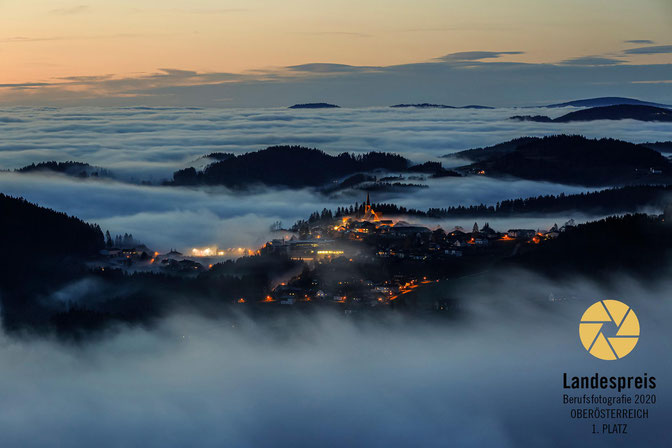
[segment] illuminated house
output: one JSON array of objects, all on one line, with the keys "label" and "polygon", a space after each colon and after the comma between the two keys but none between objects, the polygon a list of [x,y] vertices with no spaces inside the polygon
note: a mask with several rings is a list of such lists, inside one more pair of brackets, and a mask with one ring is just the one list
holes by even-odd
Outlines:
[{"label": "illuminated house", "polygon": [[508,237],[511,238],[520,238],[529,239],[535,236],[537,232],[535,230],[529,229],[509,229],[507,233]]},{"label": "illuminated house", "polygon": [[425,227],[420,226],[404,225],[400,225],[398,224],[392,228],[392,233],[399,235],[406,236],[417,236],[430,234],[431,230]]},{"label": "illuminated house", "polygon": [[272,251],[276,253],[283,253],[293,260],[302,261],[310,261],[328,258],[343,256],[345,252],[335,247],[333,240],[316,239],[312,240],[301,240],[293,239],[288,241],[276,239],[271,242],[267,247]]}]

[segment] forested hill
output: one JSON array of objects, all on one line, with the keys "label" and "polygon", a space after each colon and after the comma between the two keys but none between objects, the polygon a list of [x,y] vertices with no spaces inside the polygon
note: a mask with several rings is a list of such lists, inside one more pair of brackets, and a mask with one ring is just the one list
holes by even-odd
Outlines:
[{"label": "forested hill", "polygon": [[104,247],[103,234],[99,226],[86,223],[78,218],[35,205],[21,198],[10,197],[0,193],[0,245],[3,249],[3,256],[7,259],[31,257],[38,258],[49,256],[66,256],[91,255],[95,254]]},{"label": "forested hill", "polygon": [[410,164],[409,160],[399,155],[380,152],[372,152],[360,155],[344,153],[333,156],[317,149],[295,146],[274,146],[263,150],[247,153],[216,162],[199,171],[192,167],[175,172],[171,184],[176,185],[222,185],[233,188],[240,188],[255,184],[278,185],[292,187],[319,186],[348,175],[380,169],[399,172],[406,170]]},{"label": "forested hill", "polygon": [[502,176],[507,175],[525,179],[591,186],[610,186],[630,184],[654,184],[669,183],[672,179],[672,163],[657,151],[635,144],[613,139],[590,139],[580,136],[557,135],[540,138],[525,137],[486,148],[473,149],[452,154],[447,157],[471,160],[476,162],[461,168],[462,171],[473,172],[484,171],[486,175]]},{"label": "forested hill", "polygon": [[672,122],[672,110],[667,108],[643,105],[622,104],[616,105],[590,108],[572,112],[554,119],[542,115],[532,116],[513,116],[511,119],[522,121],[550,122],[557,123],[562,123],[582,121],[631,119],[641,121],[664,122]]},{"label": "forested hill", "polygon": [[523,246],[518,256],[506,260],[504,266],[516,266],[555,277],[575,278],[576,273],[597,280],[613,281],[614,273],[620,273],[646,280],[665,278],[669,273],[672,250],[672,231],[669,223],[657,217],[640,214],[609,218],[580,225],[561,233],[556,240],[543,241],[537,247]]},{"label": "forested hill", "polygon": [[18,169],[14,171],[21,173],[44,172],[50,172],[64,174],[77,177],[110,177],[110,172],[102,168],[93,166],[87,163],[71,161],[64,162],[48,161],[47,162],[33,163]]},{"label": "forested hill", "polygon": [[[504,200],[493,205],[480,204],[466,206],[462,205],[443,208],[430,208],[426,211],[406,207],[388,203],[373,203],[373,209],[383,217],[400,216],[404,215],[436,219],[465,218],[497,218],[547,216],[557,216],[561,218],[568,218],[577,213],[588,215],[605,215],[643,212],[662,213],[665,208],[672,204],[672,186],[638,185],[567,195],[563,193],[556,195],[550,195]],[[314,212],[307,221],[311,224],[319,220],[338,218],[345,216],[362,216],[364,212],[364,203],[348,207],[339,207],[334,211],[326,209]]]},{"label": "forested hill", "polygon": [[663,153],[672,153],[672,141],[664,141],[660,142],[648,142],[640,144],[640,145],[657,151]]},{"label": "forested hill", "polygon": [[21,322],[29,322],[42,319],[45,315],[44,310],[54,305],[41,303],[58,288],[81,277],[86,270],[85,259],[96,254],[104,246],[103,234],[97,225],[90,225],[74,217],[32,204],[24,200],[0,194],[0,246],[2,250],[2,260],[0,264],[0,303],[2,311],[2,321],[5,329],[13,329]]}]

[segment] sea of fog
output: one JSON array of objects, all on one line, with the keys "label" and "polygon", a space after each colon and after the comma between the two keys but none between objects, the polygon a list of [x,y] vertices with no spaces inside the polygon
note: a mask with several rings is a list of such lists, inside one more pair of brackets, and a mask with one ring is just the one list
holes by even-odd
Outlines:
[{"label": "sea of fog", "polygon": [[[290,226],[299,219],[306,219],[312,212],[321,210],[325,207],[333,209],[365,200],[365,192],[355,196],[332,198],[326,197],[310,189],[294,190],[266,188],[243,194],[220,188],[185,188],[141,185],[111,181],[83,180],[60,176],[26,175],[11,173],[0,173],[0,192],[14,196],[21,196],[40,205],[63,211],[99,225],[113,234],[128,232],[154,249],[162,252],[174,248],[182,250],[192,247],[216,245],[220,247],[259,247],[271,238],[270,225],[279,219],[285,226]],[[432,182],[432,188],[404,193],[373,195],[372,199],[422,209],[463,204],[493,203],[503,199],[543,194],[584,191],[580,188],[529,181],[500,181],[477,177],[465,178],[448,178]],[[549,228],[558,221],[557,217],[528,220],[498,220],[496,230],[506,230],[512,227]],[[426,220],[425,224],[433,227],[440,225],[448,231],[456,225],[472,227],[473,220]],[[566,217],[581,221],[583,216],[573,215]]]},{"label": "sea of fog", "polygon": [[[288,313],[274,321],[255,322],[244,317],[211,319],[186,312],[167,318],[153,328],[119,328],[111,334],[76,345],[26,335],[19,338],[0,334],[0,440],[3,447],[67,446],[228,447],[328,446],[397,447],[593,447],[666,446],[672,376],[669,281],[643,284],[616,274],[606,289],[576,277],[565,283],[552,282],[525,272],[502,272],[496,288],[475,282],[460,290],[461,320],[419,320],[392,314],[374,319],[349,319],[339,315],[306,316]],[[658,397],[645,420],[613,421],[628,424],[628,435],[594,435],[591,424],[603,421],[570,419],[570,406],[561,404],[564,393],[584,393],[563,389],[563,376],[591,376],[598,372],[606,376],[655,376],[656,390],[627,391],[653,393]],[[597,299],[614,297],[627,302],[639,316],[642,336],[633,352],[619,361],[601,361],[588,354],[579,343],[578,324],[583,311]],[[549,295],[569,300],[548,302]],[[617,391],[605,390],[600,393],[617,397]]]},{"label": "sea of fog", "polygon": [[[76,345],[28,334],[0,335],[0,447],[176,446],[251,447],[292,446],[471,446],[475,447],[558,446],[665,446],[672,376],[669,281],[643,284],[618,274],[602,287],[576,277],[560,284],[523,272],[503,272],[495,285],[469,281],[458,293],[463,319],[434,321],[391,315],[376,319],[347,319],[340,315],[297,316],[289,313],[272,322],[252,321],[244,317],[211,319],[186,311],[168,317],[152,327],[124,327]],[[364,199],[358,196],[327,198],[311,190],[257,189],[242,195],[220,188],[196,189],[138,185],[140,180],[161,181],[176,169],[199,163],[200,156],[215,151],[245,152],[276,144],[301,144],[332,152],[394,151],[420,162],[462,149],[493,144],[519,136],[576,133],[592,137],[613,137],[635,142],[669,140],[669,126],[629,121],[576,124],[518,123],[506,118],[517,113],[562,115],[563,110],[403,110],[384,108],[327,110],[136,108],[1,108],[0,113],[0,169],[11,169],[46,160],[76,160],[111,169],[118,177],[112,181],[0,172],[0,191],[95,222],[114,233],[128,232],[159,250],[216,244],[222,247],[255,246],[269,239],[268,226],[277,219],[288,225],[324,207],[334,208]],[[657,377],[658,403],[650,408],[649,419],[629,422],[628,436],[591,435],[591,422],[570,420],[568,407],[562,405],[562,374],[573,375],[648,375]],[[422,209],[493,202],[509,198],[585,190],[577,187],[538,182],[495,180],[477,176],[431,180],[427,190],[376,195],[372,199]],[[640,318],[642,335],[633,353],[615,363],[596,360],[579,345],[578,323],[585,308],[601,298],[619,298],[632,306]],[[543,228],[563,220],[543,217],[529,220],[490,220],[494,228],[522,227]],[[472,226],[471,220],[425,220],[426,226]],[[592,217],[566,216],[581,221]],[[568,301],[548,301],[550,296]]]},{"label": "sea of fog", "polygon": [[630,120],[577,123],[549,123],[519,122],[507,119],[513,115],[530,115],[541,114],[555,117],[576,109],[504,108],[486,110],[446,109],[347,108],[307,110],[272,108],[266,109],[166,108],[135,107],[123,108],[54,108],[0,107],[0,168],[17,168],[36,161],[55,160],[60,161],[75,160],[101,166],[138,179],[164,179],[176,169],[189,165],[202,155],[216,151],[240,153],[285,144],[316,147],[330,153],[384,151],[399,153],[415,161],[424,161],[455,151],[494,144],[525,135],[538,136],[562,133],[579,134],[589,137],[612,137],[637,143],[670,139],[670,129],[667,123],[646,123]]},{"label": "sea of fog", "polygon": [[[383,151],[399,153],[417,162],[440,160],[440,156],[459,150],[489,145],[526,135],[539,136],[560,133],[575,133],[593,137],[612,137],[637,142],[669,139],[669,125],[628,120],[565,124],[518,122],[507,119],[514,114],[541,114],[560,115],[572,109],[504,109],[482,110],[362,108],[317,110],[263,109],[154,108],[144,107],[114,108],[14,108],[0,108],[0,169],[10,170],[33,163],[51,160],[84,162],[110,169],[117,178],[106,181],[85,181],[61,176],[19,175],[0,171],[0,192],[23,197],[38,204],[81,217],[113,233],[130,233],[156,250],[183,249],[196,246],[217,245],[221,247],[256,246],[267,241],[270,224],[279,219],[287,226],[325,207],[334,208],[364,200],[363,193],[329,198],[309,190],[260,189],[244,194],[220,188],[200,189],[154,187],[138,185],[143,179],[158,183],[169,178],[175,169],[204,165],[203,155],[216,151],[240,153],[278,144],[292,144],[316,147],[329,153]],[[373,194],[373,202],[389,202],[420,209],[495,202],[511,198],[586,191],[578,187],[540,182],[496,180],[475,176],[467,178],[448,178],[428,181],[429,188],[404,192]],[[572,218],[582,220],[581,215],[537,220],[529,223],[499,221],[497,230],[514,227],[549,228],[555,221]],[[449,229],[465,222],[428,222]],[[442,159],[447,167],[454,162]]]}]

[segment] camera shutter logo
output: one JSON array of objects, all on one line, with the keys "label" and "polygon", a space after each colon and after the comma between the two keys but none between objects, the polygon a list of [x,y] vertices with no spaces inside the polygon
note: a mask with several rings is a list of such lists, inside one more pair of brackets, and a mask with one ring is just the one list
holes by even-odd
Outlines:
[{"label": "camera shutter logo", "polygon": [[[625,303],[615,300],[602,300],[591,305],[583,314],[579,328],[580,339],[585,349],[594,357],[604,360],[616,360],[624,357],[632,351],[637,344],[640,334],[640,324],[635,312]],[[604,336],[605,325],[612,324],[618,329],[614,336]]]}]

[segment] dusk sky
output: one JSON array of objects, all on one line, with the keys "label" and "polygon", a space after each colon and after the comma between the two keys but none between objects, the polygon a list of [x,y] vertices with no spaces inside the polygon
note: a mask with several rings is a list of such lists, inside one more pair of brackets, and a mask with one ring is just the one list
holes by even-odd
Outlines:
[{"label": "dusk sky", "polygon": [[670,448],[672,371],[672,0],[0,0],[0,448],[230,447],[555,448]]},{"label": "dusk sky", "polygon": [[431,101],[451,103],[484,103],[497,106],[533,104],[581,97],[588,91],[601,95],[637,96],[643,99],[672,102],[672,4],[667,0],[572,0],[410,1],[235,0],[53,1],[0,0],[0,101],[5,104],[52,104],[75,105],[159,104],[225,106],[282,106],[293,102],[328,100],[347,106],[385,105],[403,101]]}]

